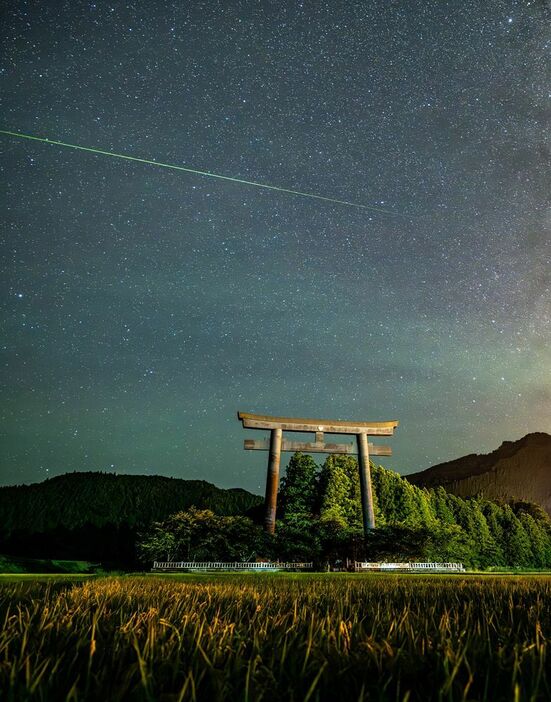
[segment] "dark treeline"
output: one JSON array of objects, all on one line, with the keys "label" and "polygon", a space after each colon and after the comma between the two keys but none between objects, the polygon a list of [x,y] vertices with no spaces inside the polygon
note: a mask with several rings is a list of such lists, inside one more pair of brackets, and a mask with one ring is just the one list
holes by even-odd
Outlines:
[{"label": "dark treeline", "polygon": [[277,530],[274,537],[268,537],[248,519],[243,517],[219,517],[208,511],[193,510],[180,512],[164,522],[155,524],[142,538],[140,549],[144,560],[244,560],[254,555],[289,560],[315,560],[318,564],[346,559],[459,561],[470,567],[481,568],[496,567],[551,568],[551,520],[540,507],[527,503],[502,504],[482,499],[461,499],[440,488],[428,490],[417,488],[394,472],[372,465],[376,521],[377,527],[366,542],[363,537],[357,459],[347,456],[329,456],[320,469],[309,455],[295,454],[290,461],[281,484]]},{"label": "dark treeline", "polygon": [[186,480],[157,476],[118,475],[98,472],[76,472],[52,478],[39,484],[0,488],[0,553],[39,558],[60,558],[102,561],[119,565],[136,564],[135,542],[137,532],[157,520],[161,520],[178,511],[193,506],[210,509],[222,515],[243,514],[259,503],[260,498],[242,489],[223,490],[205,481]]}]

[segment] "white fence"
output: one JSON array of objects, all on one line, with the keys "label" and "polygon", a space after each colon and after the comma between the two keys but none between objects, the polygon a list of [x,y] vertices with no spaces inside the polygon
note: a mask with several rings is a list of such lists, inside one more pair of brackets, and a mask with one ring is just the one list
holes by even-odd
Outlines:
[{"label": "white fence", "polygon": [[[154,561],[152,570],[157,571],[267,571],[294,570],[313,570],[313,562],[232,562],[164,561]],[[410,562],[354,562],[354,572],[398,572],[430,572],[451,573],[466,572],[462,563]]]},{"label": "white fence", "polygon": [[447,562],[443,563],[431,562],[404,562],[400,563],[382,562],[355,562],[355,572],[368,571],[396,571],[419,572],[466,572],[462,563],[457,563]]},{"label": "white fence", "polygon": [[173,562],[169,561],[165,562],[154,561],[153,566],[153,570],[165,571],[172,570],[243,570],[266,571],[291,570],[305,570],[312,569],[314,563],[268,562],[199,562],[195,561],[191,562]]}]

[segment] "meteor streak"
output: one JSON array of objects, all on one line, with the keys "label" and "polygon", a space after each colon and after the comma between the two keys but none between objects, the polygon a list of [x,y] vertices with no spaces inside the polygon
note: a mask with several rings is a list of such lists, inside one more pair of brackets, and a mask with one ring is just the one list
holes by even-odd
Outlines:
[{"label": "meteor streak", "polygon": [[42,137],[4,130],[0,130],[0,134],[18,138],[30,140],[92,153],[146,164],[193,174],[242,184],[255,187],[294,195],[362,209],[370,210],[389,215],[408,217],[413,217],[405,213],[390,210],[375,206],[362,204],[329,197],[278,186],[251,181],[207,171],[200,170],[173,164],[169,164],[147,159],[64,142]]}]

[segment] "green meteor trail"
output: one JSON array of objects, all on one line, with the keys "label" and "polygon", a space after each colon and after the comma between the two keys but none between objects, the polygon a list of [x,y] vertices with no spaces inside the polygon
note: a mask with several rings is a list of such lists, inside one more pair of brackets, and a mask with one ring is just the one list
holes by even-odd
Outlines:
[{"label": "green meteor trail", "polygon": [[311,193],[303,192],[283,187],[256,182],[210,172],[177,165],[164,163],[153,160],[112,152],[90,147],[67,143],[47,138],[4,130],[0,130],[0,134],[18,138],[30,140],[92,153],[132,161],[207,177],[219,179],[270,190],[328,202],[363,209],[370,210],[389,215],[408,217],[413,217],[405,213],[393,211],[375,206],[356,203]]}]

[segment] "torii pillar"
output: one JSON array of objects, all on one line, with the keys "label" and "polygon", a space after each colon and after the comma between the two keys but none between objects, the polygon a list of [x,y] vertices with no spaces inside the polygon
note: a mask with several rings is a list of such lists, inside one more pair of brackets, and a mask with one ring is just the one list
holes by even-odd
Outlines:
[{"label": "torii pillar", "polygon": [[[375,527],[375,523],[369,454],[391,456],[393,451],[387,446],[369,444],[367,436],[392,436],[399,421],[379,422],[350,422],[335,420],[302,419],[267,416],[238,412],[238,417],[244,428],[270,430],[270,440],[245,440],[244,445],[245,450],[258,450],[269,451],[269,457],[265,497],[265,514],[264,527],[266,532],[274,534],[275,530],[280,461],[281,451],[296,452],[342,454],[357,454],[358,458],[364,535]],[[324,443],[324,433],[333,433],[355,435],[356,443],[344,444]],[[315,442],[300,442],[283,440],[283,431],[315,433]]]},{"label": "torii pillar", "polygon": [[366,433],[357,434],[358,465],[359,465],[360,488],[362,505],[362,513],[364,536],[370,530],[375,528],[375,520],[373,502],[371,475],[369,456],[369,447]]},{"label": "torii pillar", "polygon": [[277,502],[277,497],[279,486],[279,481],[280,461],[282,441],[282,428],[275,428],[271,430],[270,440],[269,459],[266,484],[265,497],[265,509],[264,528],[266,532],[274,534],[275,529]]}]

